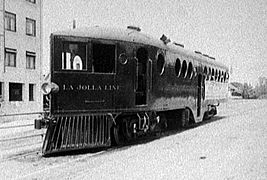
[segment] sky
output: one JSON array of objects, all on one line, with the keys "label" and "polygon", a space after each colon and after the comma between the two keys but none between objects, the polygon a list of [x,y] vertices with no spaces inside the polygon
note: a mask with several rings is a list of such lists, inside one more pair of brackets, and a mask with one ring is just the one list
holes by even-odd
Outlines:
[{"label": "sky", "polygon": [[74,0],[59,0],[55,1],[49,0],[45,0],[43,6],[44,8],[43,13],[44,17],[43,21],[44,27],[43,33],[44,61],[44,73],[47,73],[49,69],[49,36],[53,32],[72,28],[72,24],[74,19],[76,20],[76,27],[93,26],[97,25],[108,27],[125,28],[129,25],[139,26],[142,32],[152,35],[156,38],[160,38],[162,34],[167,35],[171,40],[185,45],[185,48],[193,51],[197,50],[216,58],[216,61],[219,61],[232,68],[232,73],[230,76],[230,81],[234,82],[249,83],[255,86],[260,76],[267,77],[267,0],[163,0]]}]

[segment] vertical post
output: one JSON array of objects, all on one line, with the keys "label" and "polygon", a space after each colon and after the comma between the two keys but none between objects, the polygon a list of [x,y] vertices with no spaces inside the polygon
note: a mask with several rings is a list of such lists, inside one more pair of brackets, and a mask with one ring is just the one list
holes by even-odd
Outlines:
[{"label": "vertical post", "polygon": [[6,71],[5,62],[5,0],[3,0],[3,44],[4,56],[3,61],[4,59],[3,66],[3,73],[7,72]]},{"label": "vertical post", "polygon": [[73,23],[73,29],[77,28],[76,27],[76,20],[74,18]]}]

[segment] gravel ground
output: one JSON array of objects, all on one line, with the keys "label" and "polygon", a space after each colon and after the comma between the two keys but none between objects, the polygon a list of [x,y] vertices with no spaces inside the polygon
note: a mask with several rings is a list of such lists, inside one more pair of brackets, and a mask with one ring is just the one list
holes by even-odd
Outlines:
[{"label": "gravel ground", "polygon": [[219,106],[217,117],[208,122],[181,132],[155,140],[146,143],[95,153],[45,158],[41,157],[36,150],[36,152],[27,156],[23,156],[13,159],[8,159],[0,162],[0,179],[88,179],[208,179],[267,179],[267,123],[266,119],[267,115],[267,100],[231,100],[227,103]]}]

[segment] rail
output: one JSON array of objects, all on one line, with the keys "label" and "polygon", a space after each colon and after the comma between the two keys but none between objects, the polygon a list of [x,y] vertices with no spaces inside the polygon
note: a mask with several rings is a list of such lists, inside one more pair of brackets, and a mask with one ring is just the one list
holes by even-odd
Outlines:
[{"label": "rail", "polygon": [[7,114],[0,114],[0,117],[6,117],[11,116],[15,116],[28,115],[41,114],[46,113],[44,112],[32,112],[28,113],[21,113]]}]

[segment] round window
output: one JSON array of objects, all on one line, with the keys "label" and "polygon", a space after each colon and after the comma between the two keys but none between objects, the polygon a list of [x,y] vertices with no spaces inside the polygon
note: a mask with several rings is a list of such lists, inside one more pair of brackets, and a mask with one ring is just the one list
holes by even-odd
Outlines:
[{"label": "round window", "polygon": [[181,64],[180,59],[178,58],[176,59],[175,68],[175,73],[178,78],[180,74]]},{"label": "round window", "polygon": [[187,74],[187,78],[191,79],[192,78],[193,70],[193,66],[191,62],[189,62],[189,64]]},{"label": "round window", "polygon": [[126,54],[125,53],[121,53],[119,56],[119,62],[124,65],[126,64],[128,60]]},{"label": "round window", "polygon": [[162,75],[164,71],[165,60],[163,55],[161,54],[159,54],[157,60],[157,69],[160,75]]},{"label": "round window", "polygon": [[187,64],[185,60],[184,60],[182,64],[181,75],[181,77],[185,78],[187,73]]}]

